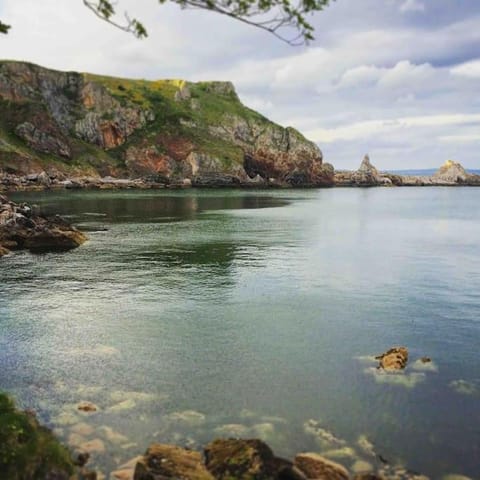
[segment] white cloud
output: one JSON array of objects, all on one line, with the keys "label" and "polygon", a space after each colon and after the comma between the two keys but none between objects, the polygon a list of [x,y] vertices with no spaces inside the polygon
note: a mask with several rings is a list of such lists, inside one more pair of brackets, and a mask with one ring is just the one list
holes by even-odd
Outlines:
[{"label": "white cloud", "polygon": [[404,117],[360,122],[341,126],[336,128],[327,129],[323,128],[315,129],[305,132],[308,137],[313,139],[318,142],[323,143],[335,142],[341,140],[352,140],[361,139],[400,132],[406,134],[405,130],[418,128],[439,127],[450,127],[468,125],[475,123],[480,123],[480,113],[476,114],[446,114],[423,116]]},{"label": "white cloud", "polygon": [[346,88],[359,87],[372,86],[377,83],[380,78],[382,73],[381,69],[373,65],[361,65],[349,69],[345,71],[342,75],[338,84],[338,88]]},{"label": "white cloud", "polygon": [[418,0],[405,0],[400,7],[400,11],[403,13],[414,12],[424,12],[425,10],[425,5],[421,2]]},{"label": "white cloud", "polygon": [[453,135],[448,135],[439,137],[440,142],[451,143],[480,143],[480,134],[475,134]]},{"label": "white cloud", "polygon": [[463,63],[452,68],[451,68],[450,72],[454,75],[477,79],[480,78],[480,59],[476,59],[471,61]]}]

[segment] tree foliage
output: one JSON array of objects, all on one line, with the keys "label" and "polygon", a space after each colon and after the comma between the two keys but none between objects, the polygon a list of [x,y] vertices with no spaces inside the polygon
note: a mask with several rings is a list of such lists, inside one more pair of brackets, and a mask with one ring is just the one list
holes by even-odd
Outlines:
[{"label": "tree foliage", "polygon": [[[156,0],[161,4],[171,1],[186,9],[201,9],[215,12],[235,19],[264,30],[274,35],[278,38],[292,45],[298,45],[306,43],[313,39],[314,28],[307,20],[307,15],[323,10],[332,0],[197,0]],[[82,0],[84,5],[98,17],[120,29],[133,34],[138,38],[144,38],[148,36],[147,30],[139,20],[131,17],[128,13],[124,11],[124,19],[120,22],[118,2],[110,0]],[[9,26],[0,21],[0,33],[8,34]]]}]

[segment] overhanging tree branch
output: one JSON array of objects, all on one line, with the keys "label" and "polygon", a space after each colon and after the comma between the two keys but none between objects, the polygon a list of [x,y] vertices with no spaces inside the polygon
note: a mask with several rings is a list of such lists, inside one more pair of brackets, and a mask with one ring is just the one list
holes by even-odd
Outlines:
[{"label": "overhanging tree branch", "polygon": [[[329,4],[331,0],[299,0],[295,5],[290,3],[290,0],[170,0],[185,9],[202,9],[218,13],[240,21],[244,23],[266,31],[283,41],[291,45],[299,45],[307,43],[314,39],[313,34],[314,28],[306,19],[307,15],[320,11]],[[109,0],[83,0],[84,4],[99,18],[124,31],[132,33],[139,38],[147,37],[147,32],[143,25],[136,19],[132,19],[125,13],[126,23],[121,23],[115,20],[117,4]],[[160,5],[168,0],[159,0]],[[292,35],[287,35],[293,31],[296,32]]]},{"label": "overhanging tree branch", "polygon": [[[201,9],[218,13],[268,32],[283,41],[291,45],[300,45],[305,44],[314,39],[314,28],[306,19],[307,15],[323,10],[332,0],[295,0],[295,4],[288,0],[157,0],[161,4],[170,1],[185,9]],[[84,5],[99,18],[121,30],[133,34],[138,38],[143,38],[148,36],[146,29],[138,19],[130,17],[128,13],[124,13],[124,22],[117,20],[118,12],[118,2],[110,0],[82,0]],[[8,33],[10,26],[0,21],[0,33]]]}]

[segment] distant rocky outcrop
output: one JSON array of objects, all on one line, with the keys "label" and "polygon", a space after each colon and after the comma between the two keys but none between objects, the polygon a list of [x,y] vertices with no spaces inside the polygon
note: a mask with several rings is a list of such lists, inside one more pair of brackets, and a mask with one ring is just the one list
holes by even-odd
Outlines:
[{"label": "distant rocky outcrop", "polygon": [[144,178],[167,184],[187,184],[202,186],[262,185],[297,186],[328,186],[333,184],[333,167],[323,163],[321,150],[293,128],[283,128],[241,104],[232,82],[206,82],[192,83],[181,80],[161,80],[157,81],[131,80],[72,72],[60,72],[21,62],[1,61],[0,66],[0,173],[21,177],[45,171],[48,177],[68,179],[73,177],[98,178],[108,176],[125,179]]},{"label": "distant rocky outcrop", "polygon": [[366,154],[358,170],[354,171],[335,171],[334,180],[335,186],[357,186],[361,187],[386,186],[480,186],[480,175],[471,174],[466,171],[460,163],[449,160],[443,164],[437,172],[431,176],[402,175],[385,172],[379,172],[371,163],[368,154]]},{"label": "distant rocky outcrop", "polygon": [[36,214],[31,206],[24,204],[16,204],[0,194],[0,256],[6,255],[11,250],[27,249],[31,251],[60,251],[69,250],[77,247],[86,241],[86,236],[59,216],[47,217]]},{"label": "distant rocky outcrop", "polygon": [[371,164],[369,155],[367,153],[364,157],[358,170],[354,171],[341,171],[335,172],[334,180],[336,186],[353,186],[366,187],[383,185],[384,186],[392,186],[392,180],[386,175],[382,174]]},{"label": "distant rocky outcrop", "polygon": [[395,176],[399,185],[404,186],[480,186],[480,175],[468,173],[460,163],[448,159],[433,176]]}]

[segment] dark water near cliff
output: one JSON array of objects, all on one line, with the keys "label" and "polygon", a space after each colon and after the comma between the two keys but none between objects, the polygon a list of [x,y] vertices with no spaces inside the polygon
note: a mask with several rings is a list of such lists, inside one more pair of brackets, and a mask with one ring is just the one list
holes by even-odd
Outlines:
[{"label": "dark water near cliff", "polygon": [[[77,250],[63,254],[33,255],[21,252],[0,262],[0,387],[14,393],[23,406],[35,408],[42,419],[73,444],[97,437],[104,441],[108,452],[95,458],[105,471],[138,454],[153,440],[198,446],[219,435],[262,436],[282,455],[290,456],[297,452],[335,450],[330,457],[350,467],[359,457],[376,467],[380,461],[362,450],[356,440],[365,435],[383,458],[437,478],[452,472],[479,477],[480,451],[480,188],[410,188],[406,189],[344,189],[297,191],[88,192],[14,195],[14,199],[37,202],[43,210],[61,213],[89,229],[90,241]],[[410,364],[403,375],[377,375],[367,357],[400,343],[410,348]],[[94,401],[102,411],[90,416],[80,416],[75,407],[80,400]],[[328,440],[324,432],[304,423],[311,419],[346,443]],[[430,370],[422,370],[416,360],[426,354],[434,360]],[[94,432],[78,426],[79,421],[96,427]]]}]

